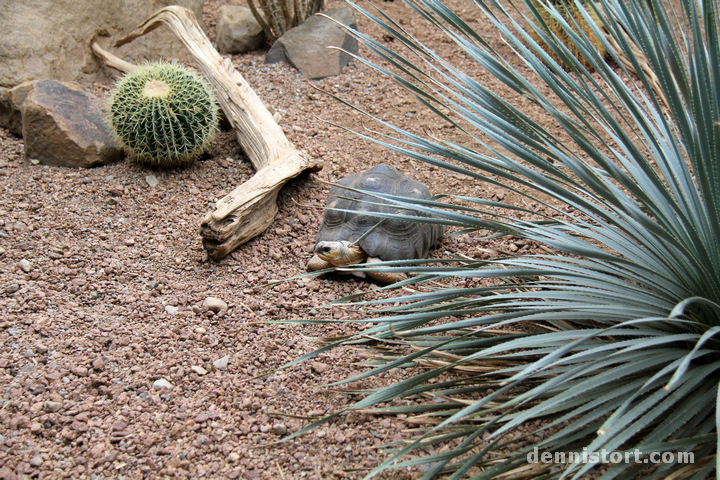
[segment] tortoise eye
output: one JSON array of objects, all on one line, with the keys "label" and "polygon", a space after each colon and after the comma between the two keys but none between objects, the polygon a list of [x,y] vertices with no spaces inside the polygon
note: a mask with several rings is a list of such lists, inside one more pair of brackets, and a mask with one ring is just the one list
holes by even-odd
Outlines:
[{"label": "tortoise eye", "polygon": [[321,248],[322,253],[328,253],[332,250],[330,246],[329,246],[326,245]]}]

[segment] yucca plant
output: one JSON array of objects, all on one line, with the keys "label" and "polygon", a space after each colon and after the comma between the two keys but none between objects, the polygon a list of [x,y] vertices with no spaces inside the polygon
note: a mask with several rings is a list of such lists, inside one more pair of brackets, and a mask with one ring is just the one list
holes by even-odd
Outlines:
[{"label": "yucca plant", "polygon": [[[415,273],[416,292],[385,300],[400,305],[383,309],[386,315],[366,320],[376,323],[355,336],[337,340],[306,358],[340,343],[359,343],[368,338],[387,343],[387,352],[373,363],[374,368],[342,383],[365,379],[390,370],[419,364],[412,377],[369,393],[350,408],[417,415],[431,426],[418,438],[395,448],[370,477],[385,469],[427,464],[422,479],[447,474],[449,478],[579,478],[588,473],[601,478],[712,478],[717,470],[720,363],[720,38],[715,1],[683,0],[675,10],[672,2],[609,0],[574,5],[612,57],[625,55],[638,73],[630,76],[619,61],[613,67],[605,62],[583,30],[569,23],[551,2],[474,1],[532,73],[523,75],[452,10],[435,0],[407,0],[415,12],[451,38],[470,57],[520,96],[533,101],[568,137],[560,139],[512,103],[435,54],[386,15],[354,6],[405,46],[402,54],[373,39],[357,34],[368,48],[393,68],[358,59],[392,77],[445,120],[458,124],[476,144],[475,148],[425,138],[384,123],[393,134],[373,138],[390,149],[482,182],[493,181],[537,202],[558,214],[536,221],[516,219],[530,212],[518,206],[463,196],[460,203],[411,200],[381,195],[386,200],[433,215],[436,221],[465,232],[486,229],[543,243],[550,252],[482,261],[459,258],[420,264],[394,262],[394,270]],[[436,288],[424,281],[449,277],[498,279],[493,285],[474,288]],[[664,101],[651,87],[629,40],[639,48],[660,82]],[[571,50],[546,23],[549,14],[574,45]],[[450,442],[452,449],[428,456],[419,448]],[[596,16],[619,47],[612,47],[591,19]],[[560,452],[578,452],[568,464],[561,463]],[[393,399],[411,399],[413,404],[386,406]],[[549,452],[552,463],[528,463]],[[683,463],[680,453],[691,453],[695,463]],[[519,215],[499,215],[496,206]],[[548,87],[540,90],[533,75]]]}]

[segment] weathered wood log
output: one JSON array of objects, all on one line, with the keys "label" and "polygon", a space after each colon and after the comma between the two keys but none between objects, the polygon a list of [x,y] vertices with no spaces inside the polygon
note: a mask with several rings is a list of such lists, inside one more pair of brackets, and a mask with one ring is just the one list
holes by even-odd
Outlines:
[{"label": "weathered wood log", "polygon": [[[273,221],[278,210],[276,202],[278,192],[285,183],[305,170],[316,171],[322,169],[322,161],[294,148],[261,100],[228,59],[222,59],[198,24],[193,13],[189,10],[178,6],[168,6],[155,13],[131,33],[116,42],[118,47],[157,28],[163,24],[170,28],[189,51],[198,68],[215,90],[220,104],[237,135],[238,141],[256,170],[256,175],[216,203],[216,210],[209,213],[200,224],[200,234],[209,256],[215,259],[222,258],[239,246],[263,232]],[[93,45],[93,51],[112,68],[127,67],[113,60],[111,54]]]}]

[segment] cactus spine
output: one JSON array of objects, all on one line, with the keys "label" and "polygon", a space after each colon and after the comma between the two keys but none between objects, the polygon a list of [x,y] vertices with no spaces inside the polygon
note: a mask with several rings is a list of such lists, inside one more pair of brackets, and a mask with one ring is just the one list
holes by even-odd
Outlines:
[{"label": "cactus spine", "polygon": [[218,109],[215,96],[211,88],[199,74],[175,62],[156,62],[146,64],[127,74],[117,82],[111,94],[108,116],[116,140],[129,156],[142,165],[153,167],[171,167],[186,166],[195,160],[206,148],[218,129]]}]

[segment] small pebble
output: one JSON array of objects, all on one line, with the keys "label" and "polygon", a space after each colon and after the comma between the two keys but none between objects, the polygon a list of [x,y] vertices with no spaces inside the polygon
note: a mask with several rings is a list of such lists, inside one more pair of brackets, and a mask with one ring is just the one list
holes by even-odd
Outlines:
[{"label": "small pebble", "polygon": [[150,187],[152,188],[156,187],[159,183],[158,179],[153,175],[146,175],[145,180]]},{"label": "small pebble", "polygon": [[329,370],[329,366],[327,364],[320,362],[312,362],[311,367],[316,372],[321,374],[326,372]]},{"label": "small pebble", "polygon": [[207,370],[200,366],[191,366],[190,368],[196,373],[201,376],[207,374]]},{"label": "small pebble", "polygon": [[29,363],[18,370],[23,373],[28,373],[32,372],[35,368],[35,366],[33,363]]},{"label": "small pebble", "polygon": [[230,355],[227,355],[223,357],[214,361],[213,364],[217,369],[222,371],[226,370],[228,366],[229,356]]},{"label": "small pebble", "polygon": [[224,301],[215,297],[207,297],[203,302],[203,307],[207,308],[207,309],[216,313],[222,310],[228,310],[228,305]]},{"label": "small pebble", "polygon": [[35,455],[32,459],[30,459],[29,463],[32,467],[36,468],[40,467],[43,463],[43,459],[41,455],[37,454],[39,455]]},{"label": "small pebble", "polygon": [[35,352],[31,349],[29,348],[25,351],[24,356],[26,358],[32,358],[35,354]]},{"label": "small pebble", "polygon": [[230,463],[234,463],[240,460],[240,456],[239,454],[235,452],[231,452],[228,456],[227,458]]},{"label": "small pebble", "polygon": [[285,435],[287,433],[287,429],[285,425],[281,423],[278,423],[273,425],[272,429],[272,433],[279,436]]},{"label": "small pebble", "polygon": [[194,331],[195,331],[195,333],[202,335],[206,333],[208,331],[203,327],[196,327]]},{"label": "small pebble", "polygon": [[60,410],[62,408],[63,404],[62,402],[48,401],[45,402],[45,407],[47,411],[52,412],[56,412]]},{"label": "small pebble", "polygon": [[171,383],[167,380],[163,378],[154,381],[153,386],[154,389],[159,390],[163,388],[172,389],[173,387]]},{"label": "small pebble", "polygon": [[102,357],[98,357],[92,362],[92,366],[95,371],[100,371],[104,370],[105,366],[105,363]]},{"label": "small pebble", "polygon": [[169,305],[165,305],[165,310],[168,314],[173,315],[177,315],[179,311],[179,307]]},{"label": "small pebble", "polygon": [[30,262],[25,259],[21,259],[18,265],[23,272],[28,273],[32,270],[32,266]]}]

